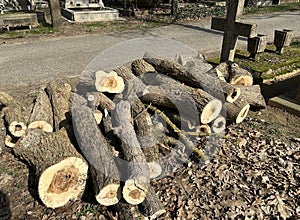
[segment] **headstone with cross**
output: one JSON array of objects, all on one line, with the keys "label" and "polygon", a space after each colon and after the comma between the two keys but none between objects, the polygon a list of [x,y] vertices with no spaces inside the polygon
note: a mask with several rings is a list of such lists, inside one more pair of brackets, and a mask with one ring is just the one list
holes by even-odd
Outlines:
[{"label": "headstone with cross", "polygon": [[251,37],[256,37],[256,24],[249,24],[240,22],[243,10],[245,0],[229,0],[228,3],[227,14],[226,19],[220,18],[213,18],[211,28],[215,30],[224,31],[224,34],[222,48],[221,57],[220,61],[222,62],[229,61],[233,61],[235,52],[236,44],[238,36]]}]

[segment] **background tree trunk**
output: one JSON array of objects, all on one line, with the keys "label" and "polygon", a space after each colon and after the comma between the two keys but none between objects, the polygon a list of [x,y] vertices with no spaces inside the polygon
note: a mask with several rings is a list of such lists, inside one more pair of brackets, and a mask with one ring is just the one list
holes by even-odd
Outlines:
[{"label": "background tree trunk", "polygon": [[49,0],[50,12],[51,13],[52,27],[58,30],[61,28],[63,20],[61,16],[61,11],[59,3],[59,0]]}]

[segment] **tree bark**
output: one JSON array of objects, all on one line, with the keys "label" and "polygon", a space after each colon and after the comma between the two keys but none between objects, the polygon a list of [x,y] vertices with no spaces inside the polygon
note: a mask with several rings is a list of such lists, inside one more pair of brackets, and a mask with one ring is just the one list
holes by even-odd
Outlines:
[{"label": "tree bark", "polygon": [[157,56],[147,53],[144,55],[144,59],[149,63],[154,66],[158,73],[167,75],[189,86],[197,88],[201,88],[208,93],[212,95],[223,102],[226,100],[231,102],[235,101],[238,97],[239,93],[238,89],[234,86],[230,84],[225,82],[221,82],[217,77],[214,77],[206,73],[201,73],[196,69],[192,67],[188,69],[181,65],[173,61],[157,57]]},{"label": "tree bark", "polygon": [[243,121],[246,117],[248,113],[250,106],[248,103],[241,101],[237,101],[233,103],[226,102],[225,104],[227,117],[227,118],[230,121],[235,123],[239,123]]},{"label": "tree bark", "polygon": [[0,103],[1,103],[5,106],[2,110],[2,114],[4,114],[4,118],[6,122],[8,125],[8,129],[11,134],[16,137],[20,137],[24,135],[25,135],[27,129],[25,117],[24,118],[23,106],[7,93],[5,92],[0,92]]},{"label": "tree bark", "polygon": [[152,74],[147,74],[143,76],[143,80],[147,86],[143,93],[142,100],[146,102],[174,109],[178,109],[180,115],[187,116],[188,120],[192,121],[199,122],[199,113],[201,123],[205,124],[210,122],[217,117],[220,112],[222,108],[222,102],[200,89],[196,89],[188,86],[184,86],[173,80],[168,77],[162,75]]},{"label": "tree bark", "polygon": [[44,89],[41,89],[38,94],[37,99],[36,97],[35,103],[28,121],[28,128],[30,129],[37,128],[47,132],[52,132],[53,130],[53,114],[51,104],[49,99]]},{"label": "tree bark", "polygon": [[59,3],[59,0],[49,0],[50,11],[51,15],[52,27],[58,30],[61,28],[63,20],[62,19],[61,15],[61,11]]},{"label": "tree bark", "polygon": [[121,197],[120,190],[120,175],[116,164],[113,156],[111,152],[112,148],[100,131],[96,123],[94,118],[92,109],[88,107],[85,99],[74,93],[74,97],[72,103],[72,115],[75,133],[79,146],[82,152],[90,165],[90,171],[93,182],[96,198],[99,203],[103,205],[109,206],[118,203]]},{"label": "tree bark", "polygon": [[266,103],[264,98],[261,93],[261,90],[259,85],[254,85],[250,86],[238,86],[239,89],[240,87],[241,93],[239,100],[242,100],[249,103],[252,110],[257,110],[266,108]]},{"label": "tree bark", "polygon": [[146,197],[144,201],[140,204],[139,204],[138,208],[139,210],[142,214],[150,219],[156,219],[165,213],[166,211],[163,205],[152,187],[150,187]]},{"label": "tree bark", "polygon": [[5,126],[3,116],[0,112],[0,155],[2,151],[2,148],[6,147],[5,146],[6,129]]},{"label": "tree bark", "polygon": [[58,81],[52,81],[46,85],[46,91],[47,93],[50,98],[53,114],[54,122],[54,130],[57,131],[61,128],[65,127],[67,131],[71,130],[70,110],[70,103],[71,91],[71,87],[69,84],[65,83],[60,80],[56,80]]},{"label": "tree bark", "polygon": [[51,133],[42,131],[38,129],[29,130],[27,134],[21,138],[21,140],[17,143],[13,149],[14,153],[28,163],[36,172],[39,184],[38,185],[38,190],[39,196],[44,204],[48,207],[55,208],[63,206],[70,200],[76,200],[81,197],[84,191],[86,182],[88,166],[84,159],[82,157],[75,149],[69,140],[65,129],[62,129],[56,132]]},{"label": "tree bark", "polygon": [[148,191],[149,183],[149,168],[145,157],[142,151],[134,130],[133,126],[131,123],[132,120],[130,110],[130,105],[128,101],[120,101],[116,106],[114,113],[112,116],[113,120],[114,131],[116,135],[120,138],[122,144],[121,145],[123,154],[125,157],[124,159],[128,161],[128,176],[123,188],[123,197],[128,203],[136,205],[144,201]]},{"label": "tree bark", "polygon": [[132,72],[137,76],[145,74],[150,72],[154,72],[156,71],[154,67],[143,59],[138,59],[132,62]]}]

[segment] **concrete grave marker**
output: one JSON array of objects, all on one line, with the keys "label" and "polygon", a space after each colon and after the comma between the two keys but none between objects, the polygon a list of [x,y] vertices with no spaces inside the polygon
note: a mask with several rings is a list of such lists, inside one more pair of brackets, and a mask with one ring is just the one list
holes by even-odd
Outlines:
[{"label": "concrete grave marker", "polygon": [[250,37],[251,38],[256,36],[256,24],[248,24],[240,22],[244,5],[244,0],[229,0],[228,3],[227,14],[226,19],[220,18],[213,18],[211,28],[220,31],[224,31],[224,34],[222,47],[221,58],[220,62],[230,61],[234,60],[235,49],[238,36]]}]

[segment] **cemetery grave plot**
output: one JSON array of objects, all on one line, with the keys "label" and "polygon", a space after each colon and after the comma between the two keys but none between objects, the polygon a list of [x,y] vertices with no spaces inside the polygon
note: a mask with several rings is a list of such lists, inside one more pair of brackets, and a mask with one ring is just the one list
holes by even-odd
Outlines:
[{"label": "cemetery grave plot", "polygon": [[[71,112],[69,104],[70,95],[78,79],[68,79],[53,81],[45,85],[31,86],[16,89],[12,87],[2,88],[13,95],[13,99],[1,92],[1,100],[5,123],[1,134],[5,136],[6,131],[14,120],[30,122],[13,127],[9,134],[14,140],[5,143],[11,143],[13,147],[3,149],[0,162],[2,172],[0,180],[1,191],[8,195],[10,204],[3,202],[2,209],[13,215],[13,219],[24,218],[61,218],[68,217],[77,218],[84,216],[89,219],[134,219],[139,215],[149,216],[158,211],[162,216],[158,219],[172,219],[176,218],[199,219],[209,216],[213,219],[224,217],[255,217],[264,219],[270,216],[295,217],[299,214],[299,184],[299,140],[299,118],[277,109],[257,105],[258,97],[245,97],[255,111],[243,114],[242,123],[234,123],[238,114],[229,114],[228,118],[231,122],[226,127],[225,134],[221,125],[220,139],[215,143],[207,136],[200,136],[195,139],[182,132],[177,131],[176,113],[170,113],[173,106],[167,100],[153,97],[146,92],[141,100],[137,99],[130,114],[126,101],[111,103],[113,95],[108,92],[122,93],[122,85],[111,88],[106,82],[119,83],[122,77],[125,82],[139,75],[146,77],[154,71],[166,74],[184,83],[184,86],[196,100],[201,89],[196,87],[192,71],[186,71],[187,67],[175,62],[147,55],[144,59],[136,60],[114,70],[118,75],[111,72],[105,81],[100,80],[103,93],[95,91],[86,93],[86,85],[94,84],[97,78],[103,79],[103,72],[94,73],[76,86],[82,96],[75,95],[73,101],[79,105]],[[115,187],[109,187],[110,192],[108,198],[95,196],[111,184],[120,187],[118,182],[104,178],[96,178],[105,168],[91,166],[96,155],[107,155],[103,158],[120,151],[120,156],[132,160],[130,150],[138,149],[143,140],[135,138],[135,134],[144,134],[152,130],[144,120],[155,112],[163,118],[169,118],[172,122],[168,122],[166,141],[163,145],[155,146],[148,152],[139,152],[137,161],[150,160],[173,149],[172,138],[181,137],[182,145],[194,152],[175,173],[171,173],[163,178],[150,181],[150,185],[141,185],[131,194],[130,180],[122,188],[123,199],[130,203],[140,205],[130,205],[121,200]],[[87,175],[86,162],[81,162],[77,169],[63,170],[68,173],[67,181],[62,185],[55,184],[55,178],[42,179],[43,173],[54,164],[64,166],[60,161],[65,157],[77,157],[76,161],[81,161],[83,157],[70,147],[74,144],[73,129],[77,132],[83,144],[85,135],[94,140],[93,145],[85,144],[79,146],[84,156],[90,164],[89,180],[80,182],[79,175],[83,178]],[[228,83],[251,83],[250,75],[239,69],[240,74],[222,74],[224,91],[228,91],[225,85],[240,88],[242,97],[247,92],[243,86],[232,85]],[[116,149],[102,152],[96,146],[100,144],[110,147],[116,139],[108,135],[129,135],[133,138],[126,139],[120,143],[136,147],[131,149]],[[109,110],[115,109],[117,114],[117,128],[121,123],[127,132],[116,129],[116,133],[111,133],[111,125],[102,108]],[[209,164],[203,164],[203,155],[201,151],[206,144],[219,145]],[[71,190],[69,198],[73,197],[73,202],[51,199],[51,193],[68,193],[77,183],[87,184],[85,191],[80,184],[75,191]],[[48,124],[55,132],[48,132],[28,129],[23,135],[22,130],[26,126],[31,127],[33,121],[39,121],[37,128],[46,129]],[[51,143],[55,160],[48,160],[47,154],[42,154],[47,146]],[[133,178],[140,178],[147,173],[147,167],[138,167],[146,171],[142,173],[133,171]],[[204,99],[198,99],[197,109],[203,109],[203,101],[212,99],[206,94]],[[63,142],[69,151],[61,153],[57,147],[59,142]],[[37,182],[48,183],[47,190],[41,192]],[[93,116],[102,115],[102,122],[102,131]],[[168,79],[158,77],[149,86],[156,90],[154,84]],[[211,78],[219,80],[211,75],[202,74],[203,84]],[[212,120],[209,113],[200,121],[208,123]],[[75,119],[72,129],[68,113],[70,111]],[[228,110],[232,105],[239,106],[235,100],[229,99],[233,103],[227,102]],[[171,83],[160,89],[167,90],[173,87]],[[137,119],[131,124],[127,117]],[[28,146],[36,148],[33,155]],[[206,92],[212,90],[207,83]],[[49,112],[54,120],[48,120]],[[127,191],[134,197],[126,197]],[[45,204],[49,207],[58,207],[55,209],[45,208]],[[34,112],[47,113],[42,116]],[[209,74],[219,73],[216,69]],[[84,120],[77,120],[79,114]],[[181,96],[175,92],[179,101]],[[39,162],[42,157],[46,163]],[[27,162],[28,168],[21,162]],[[113,168],[117,176],[118,169]],[[141,84],[134,84],[138,89]],[[225,98],[231,96],[226,92]],[[83,200],[79,199],[83,192]],[[145,209],[148,205],[153,209]],[[58,181],[60,175],[55,175]],[[82,175],[77,174],[81,169]],[[89,126],[82,126],[85,122]],[[160,154],[154,153],[158,149]],[[142,201],[145,195],[147,200]],[[45,143],[41,147],[39,143]],[[46,96],[51,94],[50,99]],[[68,130],[69,136],[65,135]]]}]

